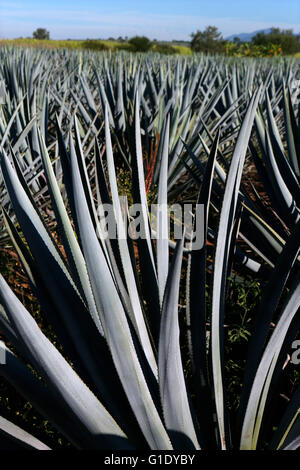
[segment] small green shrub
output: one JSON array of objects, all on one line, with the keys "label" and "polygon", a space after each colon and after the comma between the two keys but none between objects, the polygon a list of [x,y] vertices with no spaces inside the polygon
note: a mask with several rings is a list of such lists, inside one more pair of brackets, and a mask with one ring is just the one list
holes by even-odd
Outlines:
[{"label": "small green shrub", "polygon": [[130,51],[134,50],[132,49],[132,45],[125,42],[123,43],[116,43],[115,47],[114,48],[115,51],[125,50],[130,52]]},{"label": "small green shrub", "polygon": [[150,40],[147,37],[143,36],[135,36],[129,40],[129,44],[131,45],[133,51],[136,52],[146,52],[150,50],[152,44]]},{"label": "small green shrub", "polygon": [[168,44],[161,43],[157,43],[153,48],[153,51],[162,54],[167,54],[169,55],[176,54],[176,49],[172,46]]},{"label": "small green shrub", "polygon": [[96,51],[101,51],[108,50],[108,48],[103,42],[96,40],[87,40],[82,43],[82,47],[85,49],[88,49]]}]

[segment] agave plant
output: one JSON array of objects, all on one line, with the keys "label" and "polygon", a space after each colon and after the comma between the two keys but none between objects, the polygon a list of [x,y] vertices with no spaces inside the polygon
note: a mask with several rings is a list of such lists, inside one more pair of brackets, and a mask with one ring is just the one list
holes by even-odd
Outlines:
[{"label": "agave plant", "polygon": [[[289,81],[297,69],[289,64],[285,70],[270,75],[265,61],[244,69],[229,61],[226,65],[204,57],[153,62],[128,55],[69,54],[63,57],[67,65],[47,90],[45,83],[51,75],[50,64],[41,52],[36,56],[15,51],[19,58],[19,83],[11,68],[13,59],[7,54],[2,67],[3,83],[12,83],[2,113],[1,166],[4,186],[1,194],[4,240],[9,236],[44,315],[55,333],[56,347],[47,337],[1,276],[0,281],[0,328],[7,344],[0,343],[7,361],[0,369],[2,375],[77,448],[181,450],[210,449],[265,449],[265,435],[269,436],[273,400],[282,368],[299,325],[299,164],[298,125]],[[242,263],[255,272],[266,267],[267,284],[253,323],[237,423],[230,422],[227,409],[224,362],[224,325],[228,280],[234,263]],[[214,245],[211,305],[207,303],[207,243],[195,249],[187,234],[176,244],[169,240],[166,205],[184,191],[197,196],[196,202],[205,206],[201,231]],[[278,427],[266,444],[270,449],[295,448],[299,445],[299,388],[293,395]],[[143,207],[139,219],[145,238],[134,241],[126,236],[129,212],[124,219],[118,184],[118,166],[129,169],[132,180],[132,199]],[[147,192],[149,188],[143,151],[156,134],[160,136],[156,157],[152,164],[153,198],[164,209],[157,239],[153,242]],[[241,180],[248,148],[274,208],[272,213],[253,187],[254,200]],[[15,447],[48,448],[39,440],[1,417],[0,428],[4,444],[12,440]],[[192,377],[187,382],[180,338],[178,303],[184,289]],[[102,204],[112,204],[118,239],[102,237],[98,208]],[[288,146],[286,150],[278,123],[282,115],[282,106]],[[57,225],[58,237],[50,233],[48,212]],[[208,227],[213,211],[218,217],[217,228]],[[100,61],[105,80],[99,76],[95,61]],[[183,271],[186,275],[186,286],[180,281]],[[252,249],[251,255],[244,250],[245,243]],[[54,62],[59,66],[58,53],[54,52]],[[231,81],[228,76],[228,64],[231,68]]]}]

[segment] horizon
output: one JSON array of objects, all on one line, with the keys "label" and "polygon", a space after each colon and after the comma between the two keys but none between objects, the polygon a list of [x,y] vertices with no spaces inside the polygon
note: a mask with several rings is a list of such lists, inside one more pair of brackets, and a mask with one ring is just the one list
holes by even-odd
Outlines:
[{"label": "horizon", "polygon": [[52,9],[45,5],[41,5],[37,0],[14,1],[0,0],[0,38],[10,39],[20,37],[32,37],[32,33],[38,28],[44,28],[50,31],[50,39],[102,39],[146,35],[150,40],[170,41],[174,40],[190,41],[191,34],[210,25],[216,26],[225,38],[229,36],[275,27],[282,29],[293,29],[295,34],[300,34],[300,2],[296,0],[288,0],[284,3],[280,0],[253,0],[251,5],[237,0],[230,0],[225,3],[220,0],[215,0],[210,3],[202,1],[187,0],[183,2],[167,0],[163,2],[152,0],[151,4],[135,0],[122,1],[116,0],[108,5],[104,1],[88,0],[83,4],[77,0],[52,0]]}]

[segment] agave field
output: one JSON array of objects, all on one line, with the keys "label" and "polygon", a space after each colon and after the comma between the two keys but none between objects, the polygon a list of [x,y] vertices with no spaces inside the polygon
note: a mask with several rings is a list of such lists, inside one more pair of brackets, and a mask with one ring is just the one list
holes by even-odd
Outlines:
[{"label": "agave field", "polygon": [[[300,441],[299,335],[300,289],[300,60],[295,58],[243,59],[197,55],[169,57],[153,53],[143,54],[10,48],[0,48],[0,198],[1,204],[0,233],[0,333],[1,381],[16,390],[63,438],[69,448],[135,450],[253,450],[297,449]],[[58,446],[56,441],[8,415],[0,416],[0,448],[50,449]],[[179,240],[174,235],[176,220],[168,231],[168,205],[190,206],[195,232],[200,231],[204,242],[200,247],[187,229]],[[99,228],[99,206],[111,204],[116,227],[116,238],[103,237]],[[139,225],[145,236],[134,239],[125,231],[134,217],[127,208],[132,204],[140,204]],[[30,309],[16,282],[10,283],[20,269],[34,300],[34,309]],[[237,355],[239,360],[240,387],[236,391],[236,406],[232,406],[231,380]],[[150,204],[162,206],[158,232],[152,232]],[[247,285],[261,286],[254,306],[247,302]],[[240,301],[234,289],[245,289],[245,314],[239,321]],[[200,224],[196,222],[196,206],[204,207]],[[11,272],[4,266],[11,261]],[[124,206],[124,194],[129,204]]]}]

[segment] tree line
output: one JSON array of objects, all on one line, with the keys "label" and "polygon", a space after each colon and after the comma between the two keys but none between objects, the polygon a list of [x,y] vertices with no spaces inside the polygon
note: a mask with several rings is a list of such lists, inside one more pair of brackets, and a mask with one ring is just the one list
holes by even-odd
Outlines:
[{"label": "tree line", "polygon": [[[193,52],[200,52],[208,54],[247,55],[252,55],[256,56],[263,55],[292,55],[300,51],[300,34],[295,35],[292,29],[286,30],[274,27],[267,33],[263,32],[259,32],[252,38],[251,42],[243,42],[237,37],[232,41],[225,40],[216,26],[208,26],[202,31],[199,30],[195,33],[191,33],[191,39],[190,46]],[[136,36],[130,39],[126,38],[126,42],[131,45],[132,50],[139,52],[147,52],[152,47],[153,43],[150,39],[144,36]],[[43,28],[38,28],[33,34],[33,38],[38,39],[50,39],[50,32]],[[159,52],[168,53],[174,53],[175,51],[170,44],[164,43],[157,43]],[[95,47],[96,41],[90,40],[90,43]]]},{"label": "tree line", "polygon": [[300,35],[295,35],[292,29],[282,30],[280,28],[272,27],[269,33],[261,32],[257,33],[252,39],[251,43],[243,42],[237,37],[231,42],[225,40],[222,35],[215,26],[207,26],[204,31],[198,31],[192,34],[191,49],[195,52],[218,54],[238,53],[239,50],[247,50],[255,52],[264,51],[276,51],[285,55],[291,55],[300,52]]}]

